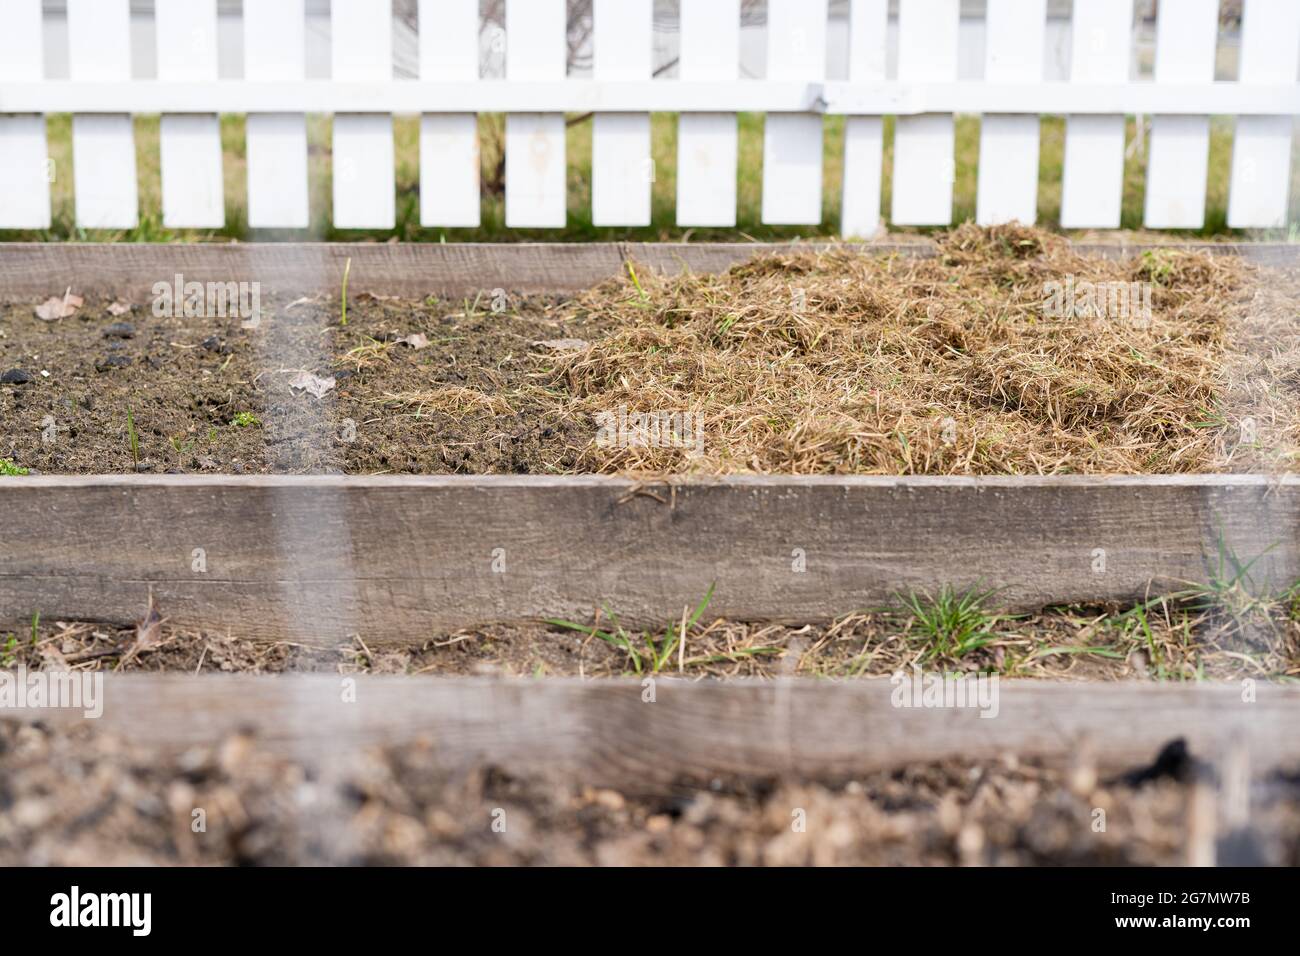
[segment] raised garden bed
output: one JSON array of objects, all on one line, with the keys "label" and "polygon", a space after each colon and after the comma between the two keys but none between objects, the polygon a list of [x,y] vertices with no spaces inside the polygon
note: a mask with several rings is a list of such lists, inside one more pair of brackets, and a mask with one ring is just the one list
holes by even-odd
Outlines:
[{"label": "raised garden bed", "polygon": [[[37,726],[0,722],[0,759],[12,805],[0,824],[0,861],[7,863],[255,863],[1174,864],[1213,862],[1295,864],[1299,835],[1294,778],[1275,768],[1300,758],[1291,729],[1295,691],[1267,687],[1249,708],[1234,688],[1013,684],[1003,689],[999,719],[983,721],[976,712],[894,708],[887,683],[659,683],[652,704],[636,682],[361,679],[353,704],[340,705],[338,677],[190,679],[109,675],[103,720],[94,728],[74,714],[47,713]],[[1244,799],[1254,815],[1220,825],[1210,766],[1220,767],[1229,801]],[[205,832],[191,830],[195,806],[208,808]]]},{"label": "raised garden bed", "polygon": [[[108,674],[105,718],[90,732],[65,713],[43,730],[3,725],[20,796],[44,786],[22,747],[90,767],[118,799],[142,762],[182,807],[193,760],[208,761],[200,783],[249,799],[342,758],[386,749],[368,811],[397,842],[357,827],[357,807],[342,800],[336,845],[290,846],[281,840],[301,808],[291,800],[266,811],[264,843],[231,834],[222,850],[175,836],[165,811],[123,821],[151,862],[601,862],[688,858],[707,830],[721,862],[1168,862],[1216,853],[1192,762],[1152,791],[1119,780],[1180,737],[1220,774],[1243,759],[1257,777],[1269,863],[1294,859],[1295,694],[1270,682],[1300,674],[1300,484],[1288,476],[1300,447],[1300,350],[1294,349],[1296,285],[1286,247],[1085,251],[1031,230],[969,230],[899,248],[483,247],[20,247],[0,268],[9,302],[0,309],[1,391],[0,629],[7,668],[175,672]],[[897,708],[882,676],[912,667],[1067,681],[1006,681],[996,721],[969,710]],[[153,316],[148,291],[179,272],[189,280],[263,282],[260,321]],[[1149,284],[1151,314],[1052,316],[1043,297],[1064,284]],[[698,415],[703,445],[596,441],[602,414],[624,410]],[[461,818],[437,840],[439,814],[520,799],[541,842],[531,847],[476,842]],[[852,838],[785,846],[778,837],[796,790]],[[51,861],[54,844],[27,843],[22,826],[0,832],[0,859]],[[87,300],[70,315],[46,322],[33,307],[72,282]],[[1115,839],[1081,844],[1091,807],[1118,806]],[[905,821],[890,802],[900,782],[927,795]],[[87,807],[67,793],[49,817],[52,834]],[[361,786],[346,767],[321,787],[331,801]],[[1055,806],[1051,840],[1031,836],[1040,805]],[[1000,795],[986,808],[960,776]],[[351,281],[346,325],[338,295],[345,270]],[[340,681],[356,681],[357,702],[341,703]],[[414,822],[411,789],[428,785]],[[967,618],[951,607],[980,595]]]},{"label": "raised garden bed", "polygon": [[[351,267],[346,325],[340,299],[344,266],[309,283],[293,268],[274,273],[247,262],[221,279],[262,283],[261,320],[154,315],[147,296],[125,279],[65,317],[46,322],[34,314],[40,295],[0,308],[0,412],[8,426],[0,441],[0,459],[47,474],[131,472],[509,474],[961,474],[1286,472],[1300,455],[1300,360],[1292,304],[1299,287],[1288,270],[1244,265],[1239,256],[1160,249],[1125,259],[1081,255],[1062,240],[1029,230],[967,230],[955,231],[927,256],[895,256],[848,246],[767,257],[725,274],[663,277],[650,264],[680,268],[662,246],[640,265],[609,255],[604,274],[615,281],[568,298],[563,268],[545,295],[530,276],[452,294],[437,269],[412,267],[424,292],[402,301],[386,286],[395,266],[371,252]],[[690,441],[654,448],[634,440],[597,442],[601,422],[626,425],[627,415],[690,415]],[[172,254],[175,272],[197,283],[232,266],[230,252],[214,249]],[[1051,299],[1095,289],[1101,313],[1050,315]],[[300,385],[304,374],[333,383],[319,398]],[[46,280],[45,294],[82,278],[67,270]],[[1122,315],[1106,312],[1107,289],[1126,293]],[[173,286],[173,273],[150,261],[164,287]],[[64,263],[89,253],[69,246]],[[447,266],[431,251],[424,265]]]}]

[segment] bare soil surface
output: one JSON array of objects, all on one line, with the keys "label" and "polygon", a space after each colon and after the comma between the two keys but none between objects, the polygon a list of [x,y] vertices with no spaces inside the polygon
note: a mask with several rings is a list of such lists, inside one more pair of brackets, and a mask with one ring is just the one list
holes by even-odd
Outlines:
[{"label": "bare soil surface", "polygon": [[[765,258],[714,276],[629,275],[565,301],[520,297],[496,290],[466,301],[400,301],[354,292],[344,322],[339,296],[297,297],[289,290],[266,290],[256,328],[237,317],[155,317],[150,303],[84,302],[72,315],[44,321],[35,302],[0,306],[0,471],[56,474],[153,473],[672,474],[985,474],[1287,471],[1300,462],[1300,360],[1297,277],[1195,252],[1158,251],[1124,262],[1076,255],[1062,238],[1033,229],[964,227],[940,237],[938,259],[913,260],[836,251]],[[652,421],[690,421],[688,441],[656,440]],[[334,383],[318,397],[293,384],[305,373]],[[601,440],[601,424],[621,427]]]},{"label": "bare soil surface", "polygon": [[245,735],[168,760],[96,731],[86,723],[64,732],[0,719],[0,865],[367,865],[1015,865],[1177,865],[1211,856],[1224,864],[1300,865],[1300,777],[1275,774],[1252,785],[1250,823],[1228,829],[1206,799],[1217,787],[1175,741],[1150,765],[1110,779],[1083,765],[1060,769],[1015,761],[907,766],[841,781],[771,780],[682,780],[666,794],[627,794],[548,777],[516,777],[496,766],[449,778],[421,748],[374,752],[349,764],[323,769],[269,756]]},{"label": "bare soil surface", "polygon": [[1265,601],[1226,594],[1212,604],[1193,599],[1151,601],[1137,607],[1051,608],[1035,614],[1004,616],[976,607],[963,618],[939,620],[931,607],[921,606],[931,623],[907,609],[848,615],[830,623],[797,627],[739,622],[703,616],[685,629],[686,641],[677,641],[680,623],[656,633],[620,631],[607,623],[576,627],[542,623],[520,626],[495,625],[440,634],[400,644],[362,635],[336,647],[310,647],[294,643],[253,641],[229,634],[190,631],[161,622],[126,629],[100,624],[40,621],[26,633],[0,633],[0,667],[59,670],[90,669],[203,673],[253,673],[316,672],[397,674],[610,677],[661,672],[711,678],[801,676],[843,679],[889,675],[912,667],[997,673],[1005,677],[1074,680],[1300,679],[1300,609],[1294,601]]},{"label": "bare soil surface", "polygon": [[[0,307],[0,371],[24,382],[0,385],[0,457],[37,472],[53,474],[154,472],[191,473],[540,473],[569,470],[596,427],[589,422],[553,415],[543,404],[519,398],[509,407],[488,397],[497,392],[522,393],[545,368],[549,349],[534,342],[593,334],[591,321],[563,320],[542,300],[500,314],[465,303],[400,303],[364,297],[353,298],[343,327],[337,301],[279,296],[263,302],[259,327],[246,329],[243,319],[156,316],[139,304],[123,317],[109,314],[110,299],[87,303],[72,317],[45,323],[28,307]],[[335,383],[321,398],[290,385],[303,371]],[[419,348],[397,341],[419,335]]]}]

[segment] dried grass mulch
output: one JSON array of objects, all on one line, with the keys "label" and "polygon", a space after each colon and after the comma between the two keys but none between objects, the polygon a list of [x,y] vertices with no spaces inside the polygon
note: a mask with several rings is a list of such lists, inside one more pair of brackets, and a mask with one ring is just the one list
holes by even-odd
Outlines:
[{"label": "dried grass mulch", "polygon": [[[559,362],[552,385],[570,396],[572,413],[690,411],[703,423],[704,453],[664,447],[586,447],[576,470],[661,473],[926,474],[1166,473],[1287,470],[1300,457],[1300,324],[1295,311],[1300,287],[1295,277],[1256,268],[1234,257],[1159,250],[1126,261],[1079,255],[1062,237],[1015,225],[985,229],[966,225],[940,237],[937,259],[866,256],[847,248],[761,259],[719,275],[639,276],[608,284],[577,299],[572,314],[615,319],[611,334]],[[1070,279],[1075,289],[1149,283],[1151,310],[1145,315],[1140,296],[1120,309],[1087,307],[1079,315],[1051,315],[1051,283]]]}]

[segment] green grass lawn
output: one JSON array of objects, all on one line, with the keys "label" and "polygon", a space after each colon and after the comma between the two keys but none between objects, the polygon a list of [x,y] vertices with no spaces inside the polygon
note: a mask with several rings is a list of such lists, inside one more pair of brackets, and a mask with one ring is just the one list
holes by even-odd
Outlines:
[{"label": "green grass lawn", "polygon": [[[497,169],[503,137],[503,116],[485,114],[479,118],[484,184],[497,180],[498,189],[484,188],[481,226],[476,229],[426,229],[419,226],[418,117],[398,117],[395,121],[397,204],[395,231],[334,230],[330,218],[330,117],[309,117],[309,169],[313,224],[309,231],[250,231],[247,225],[244,118],[223,116],[222,131],[225,156],[226,226],[217,231],[169,230],[162,227],[157,117],[135,118],[140,190],[140,223],[132,231],[78,230],[74,224],[70,116],[58,115],[48,120],[50,154],[55,162],[52,229],[38,233],[0,230],[0,239],[170,241],[285,239],[447,241],[551,240],[556,241],[722,239],[751,238],[761,240],[838,235],[843,148],[843,117],[826,117],[823,216],[821,226],[771,227],[760,222],[763,115],[740,115],[738,217],[735,229],[679,229],[675,223],[676,116],[656,113],[651,121],[655,169],[651,226],[643,228],[599,228],[592,225],[590,201],[591,123],[583,119],[568,125],[568,225],[557,230],[506,230]],[[1212,123],[1206,226],[1195,235],[1231,235],[1226,218],[1233,121],[1217,116]],[[1059,226],[1064,119],[1049,116],[1042,121],[1039,194],[1039,224],[1052,229]],[[961,116],[956,125],[955,223],[974,218],[979,138],[979,117]],[[1145,168],[1143,149],[1129,148],[1124,189],[1123,229],[1141,229]],[[882,208],[888,216],[891,187],[893,120],[886,118]],[[1293,201],[1291,222],[1300,220],[1300,203]],[[1129,143],[1133,147],[1137,124],[1129,119]],[[1270,238],[1287,238],[1295,226]]]}]

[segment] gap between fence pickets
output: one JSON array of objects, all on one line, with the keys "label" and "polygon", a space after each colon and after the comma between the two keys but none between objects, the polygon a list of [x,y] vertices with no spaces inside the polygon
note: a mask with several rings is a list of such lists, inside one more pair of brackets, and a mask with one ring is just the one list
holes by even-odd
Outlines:
[{"label": "gap between fence pickets", "polygon": [[1165,743],[1182,736],[1195,756],[1213,763],[1230,750],[1246,750],[1256,771],[1300,761],[1300,737],[1292,733],[1300,714],[1300,688],[1261,682],[1247,694],[1239,684],[1073,683],[1002,679],[995,685],[996,715],[987,720],[980,708],[905,705],[900,680],[885,678],[838,682],[796,679],[711,681],[607,679],[432,678],[310,674],[213,676],[105,674],[102,716],[89,721],[76,709],[6,710],[0,716],[67,727],[83,723],[165,753],[216,745],[229,735],[251,732],[265,750],[310,762],[347,759],[375,747],[429,746],[448,773],[492,763],[512,772],[577,771],[585,782],[654,787],[690,777],[842,776],[917,761],[993,759],[1008,753],[1051,761],[1089,759],[1106,769],[1149,763]]},{"label": "gap between fence pickets", "polygon": [[661,627],[711,592],[710,617],[801,625],[896,603],[900,594],[992,589],[1000,607],[1027,611],[1057,604],[1128,603],[1210,582],[1231,559],[1250,566],[1254,584],[1281,592],[1300,579],[1300,478],[1260,476],[1068,477],[740,477],[681,480],[663,484],[589,476],[172,476],[38,477],[0,480],[6,534],[0,538],[0,626],[18,628],[32,619],[136,623],[151,599],[174,626],[334,648],[360,634],[380,643],[419,643],[434,634],[495,623],[590,620],[597,608],[609,607],[630,627]]},{"label": "gap between fence pickets", "polygon": [[[18,303],[62,293],[70,285],[79,294],[120,296],[141,304],[149,302],[156,283],[171,284],[179,273],[188,282],[258,282],[265,292],[338,294],[345,265],[351,259],[349,290],[421,298],[429,294],[455,296],[498,288],[518,293],[573,293],[625,274],[627,261],[661,274],[720,272],[759,256],[835,251],[874,256],[934,257],[939,247],[926,237],[899,237],[877,242],[798,241],[779,243],[415,243],[393,244],[357,243],[100,244],[90,243],[0,243],[0,301]],[[1137,243],[1121,240],[1073,243],[1077,253],[1123,259],[1154,249],[1238,256],[1257,265],[1291,267],[1300,259],[1300,245],[1268,242],[1193,242]]]}]

